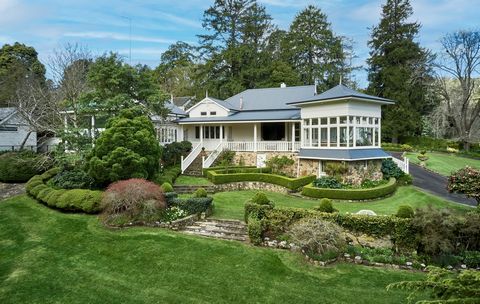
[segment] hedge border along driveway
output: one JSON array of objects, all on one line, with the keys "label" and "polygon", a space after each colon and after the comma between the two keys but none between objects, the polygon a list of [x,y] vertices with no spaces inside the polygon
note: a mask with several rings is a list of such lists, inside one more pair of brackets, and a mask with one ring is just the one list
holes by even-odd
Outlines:
[{"label": "hedge border along driveway", "polygon": [[215,184],[223,184],[227,183],[248,181],[255,182],[263,182],[277,185],[282,186],[291,190],[296,190],[312,182],[317,176],[311,175],[298,178],[291,178],[279,175],[264,173],[253,172],[225,173],[218,173],[218,171],[224,171],[222,170],[210,170],[207,172],[207,176],[210,181]]},{"label": "hedge border along driveway", "polygon": [[320,188],[314,187],[311,183],[303,187],[302,194],[309,197],[318,198],[340,199],[343,200],[365,200],[378,198],[387,196],[395,192],[397,188],[397,186],[395,178],[391,178],[387,184],[381,185],[377,187],[366,189],[336,189]]},{"label": "hedge border along driveway", "polygon": [[29,180],[26,185],[26,192],[34,198],[50,207],[68,211],[91,213],[97,213],[101,211],[100,205],[103,192],[99,191],[83,189],[73,189],[69,190],[63,189],[56,189],[49,186],[44,183],[60,172],[58,168],[53,168],[40,175],[36,175]]}]

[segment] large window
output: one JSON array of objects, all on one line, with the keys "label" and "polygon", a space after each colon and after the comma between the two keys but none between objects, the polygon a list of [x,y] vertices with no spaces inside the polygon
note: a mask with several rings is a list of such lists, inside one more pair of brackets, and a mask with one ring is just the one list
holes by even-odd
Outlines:
[{"label": "large window", "polygon": [[[203,138],[206,139],[220,139],[220,126],[203,126]],[[201,136],[200,131],[201,131],[199,126],[195,126],[195,138],[199,140]],[[225,128],[223,127],[222,126],[223,130],[223,138],[225,138]]]},{"label": "large window", "polygon": [[303,140],[302,147],[330,147],[334,148],[341,147],[369,147],[380,146],[380,118],[376,117],[356,116],[348,116],[319,117],[311,118],[303,120],[302,129]]}]

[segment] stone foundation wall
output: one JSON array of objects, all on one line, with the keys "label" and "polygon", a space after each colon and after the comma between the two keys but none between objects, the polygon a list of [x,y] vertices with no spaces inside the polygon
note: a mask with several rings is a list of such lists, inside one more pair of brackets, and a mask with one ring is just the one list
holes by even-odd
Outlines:
[{"label": "stone foundation wall", "polygon": [[319,162],[318,160],[306,159],[300,159],[299,170],[299,176],[313,175],[318,176],[319,168]]},{"label": "stone foundation wall", "polygon": [[296,177],[297,171],[298,153],[294,152],[240,152],[236,152],[234,159],[234,165],[238,165],[242,162],[247,166],[257,166],[257,155],[262,154],[266,155],[266,159],[267,161],[273,157],[278,156],[286,156],[295,160],[294,164],[288,167],[283,170],[285,174],[292,177]]},{"label": "stone foundation wall", "polygon": [[268,183],[260,182],[234,182],[230,183],[215,185],[215,190],[221,192],[229,191],[250,190],[258,190],[276,192],[285,194],[289,192],[289,189],[281,186]]}]

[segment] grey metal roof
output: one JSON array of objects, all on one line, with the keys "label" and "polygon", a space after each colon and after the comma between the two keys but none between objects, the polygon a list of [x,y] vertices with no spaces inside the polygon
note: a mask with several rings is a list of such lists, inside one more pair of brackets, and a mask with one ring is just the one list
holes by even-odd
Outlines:
[{"label": "grey metal roof", "polygon": [[184,106],[188,106],[192,101],[195,97],[196,96],[180,96],[178,97],[173,97],[173,104],[179,107]]},{"label": "grey metal roof", "polygon": [[393,101],[389,99],[374,96],[365,94],[354,90],[347,87],[341,84],[340,84],[320,94],[303,99],[299,99],[293,102],[288,103],[292,105],[303,103],[332,100],[342,98],[357,98],[369,100],[377,102],[388,103],[393,103]]},{"label": "grey metal roof", "polygon": [[299,152],[299,158],[315,159],[336,160],[342,160],[351,161],[356,160],[375,159],[390,158],[391,156],[385,152],[380,148],[373,148],[341,149],[320,149],[306,149],[302,148]]},{"label": "grey metal roof", "polygon": [[[288,105],[288,103],[307,99],[313,97],[315,92],[315,85],[308,85],[306,86],[297,86],[281,88],[273,88],[251,89],[246,90],[226,99],[225,102],[230,105],[232,109],[249,111],[250,110],[263,110],[286,109],[292,109],[292,106]],[[242,107],[240,105],[240,99],[243,98]]]},{"label": "grey metal roof", "polygon": [[11,115],[16,111],[16,108],[12,107],[2,107],[4,108],[0,108],[0,122],[4,122],[2,121],[7,118]]},{"label": "grey metal roof", "polygon": [[187,113],[183,110],[178,107],[170,102],[166,101],[164,105],[169,110],[171,114],[178,115],[187,116]]},{"label": "grey metal roof", "polygon": [[287,110],[276,110],[254,111],[247,111],[235,112],[228,116],[222,116],[200,117],[191,117],[179,119],[178,121],[181,125],[182,123],[203,122],[230,122],[253,121],[265,121],[288,120],[300,120],[300,109],[289,109]]}]

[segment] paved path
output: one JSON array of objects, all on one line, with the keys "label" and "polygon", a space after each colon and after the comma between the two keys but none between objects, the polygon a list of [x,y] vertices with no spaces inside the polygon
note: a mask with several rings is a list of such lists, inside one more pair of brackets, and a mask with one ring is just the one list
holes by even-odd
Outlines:
[{"label": "paved path", "polygon": [[[426,191],[438,196],[451,201],[472,206],[476,206],[476,200],[468,198],[464,195],[456,193],[449,193],[446,188],[447,182],[447,178],[443,176],[433,172],[426,170],[421,167],[410,162],[410,173],[413,177],[413,185],[418,187]],[[400,152],[388,152],[395,158],[403,160]]]},{"label": "paved path", "polygon": [[24,193],[25,191],[25,184],[22,183],[20,184],[0,183],[0,200],[6,199],[6,198]]}]

